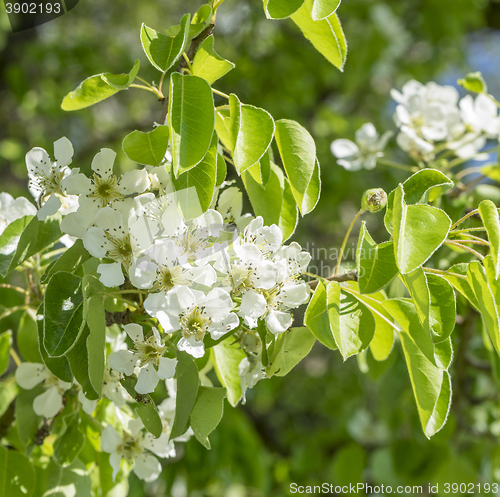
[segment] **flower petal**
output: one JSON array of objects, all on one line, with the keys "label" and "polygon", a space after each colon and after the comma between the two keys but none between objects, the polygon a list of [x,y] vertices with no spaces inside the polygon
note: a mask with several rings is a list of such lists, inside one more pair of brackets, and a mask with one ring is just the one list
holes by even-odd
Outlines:
[{"label": "flower petal", "polygon": [[114,287],[122,285],[125,281],[125,279],[120,262],[116,262],[109,264],[100,264],[97,268],[97,272],[101,275],[99,279],[100,282],[107,287]]},{"label": "flower petal", "polygon": [[113,165],[116,157],[116,153],[112,150],[107,148],[103,148],[100,152],[96,154],[92,162],[91,166],[92,170],[101,176],[101,178],[106,179],[112,175],[113,171]]},{"label": "flower petal", "polygon": [[161,472],[161,466],[158,460],[152,455],[143,453],[139,456],[135,458],[134,473],[141,479],[147,482],[153,481],[157,479]]},{"label": "flower petal", "polygon": [[61,169],[71,163],[74,151],[71,141],[66,137],[62,137],[54,143],[54,155],[57,162],[57,166]]},{"label": "flower petal", "polygon": [[159,360],[158,374],[159,378],[163,380],[172,378],[174,377],[177,364],[177,359],[167,358],[162,356]]},{"label": "flower petal", "polygon": [[205,352],[204,345],[203,341],[199,341],[193,336],[188,339],[182,337],[179,341],[177,345],[178,350],[181,350],[186,352],[195,358],[200,358],[204,356]]},{"label": "flower petal", "polygon": [[137,356],[133,353],[127,350],[119,350],[112,355],[110,362],[110,367],[115,370],[123,373],[129,376],[133,374],[135,368],[138,361]]},{"label": "flower petal", "polygon": [[34,399],[33,404],[33,409],[36,414],[40,416],[44,416],[46,418],[53,418],[60,411],[63,406],[63,399],[56,386],[52,386],[43,393],[39,395]]},{"label": "flower petal", "polygon": [[150,393],[154,391],[160,379],[158,374],[152,363],[150,363],[141,369],[138,376],[138,380],[135,386],[135,390],[140,394],[146,394]]}]

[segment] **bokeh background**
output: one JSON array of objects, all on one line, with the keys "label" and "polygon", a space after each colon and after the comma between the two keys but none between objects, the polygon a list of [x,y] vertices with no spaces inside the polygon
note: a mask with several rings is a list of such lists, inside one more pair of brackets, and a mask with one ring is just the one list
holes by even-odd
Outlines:
[{"label": "bokeh background", "polygon": [[[465,355],[457,357],[454,368],[454,401],[447,426],[429,442],[422,433],[404,360],[397,345],[386,363],[376,363],[369,353],[343,363],[341,356],[316,345],[311,354],[287,377],[261,381],[248,395],[248,403],[235,409],[226,404],[224,419],[211,437],[213,449],[207,452],[194,438],[176,460],[167,464],[160,480],[146,485],[131,476],[129,496],[251,497],[288,495],[291,481],[303,485],[357,483],[411,485],[427,482],[500,481],[500,418],[498,388],[486,363],[471,364]],[[500,96],[500,0],[344,0],[338,11],[350,46],[344,73],[331,66],[303,37],[292,21],[271,21],[264,18],[261,0],[226,0],[218,13],[215,48],[222,56],[236,63],[236,68],[215,86],[223,92],[239,94],[241,101],[268,109],[276,119],[291,117],[309,129],[317,143],[324,192],[316,209],[301,221],[294,239],[313,252],[317,266],[334,264],[329,258],[330,249],[338,248],[364,189],[380,186],[389,191],[405,178],[405,173],[381,168],[362,173],[350,173],[337,166],[328,149],[333,138],[353,138],[355,129],[369,120],[380,130],[393,128],[390,88],[399,88],[410,78],[452,84],[468,71],[482,70],[491,92]],[[83,0],[68,14],[33,30],[12,34],[5,10],[0,7],[0,188],[14,195],[28,195],[24,154],[35,145],[51,151],[54,140],[66,135],[75,146],[74,166],[89,170],[92,156],[105,146],[118,151],[117,167],[123,171],[134,167],[121,150],[121,139],[134,129],[149,130],[161,114],[161,107],[153,95],[133,88],[88,109],[69,114],[59,109],[62,98],[88,76],[101,72],[128,72],[137,58],[143,63],[140,75],[152,82],[160,76],[147,62],[138,37],[142,22],[160,31],[178,22],[183,13],[196,11],[203,0],[158,0],[146,2]],[[382,215],[370,215],[369,228],[383,242]],[[480,336],[467,341],[469,349],[482,348]],[[491,186],[488,194],[500,197],[498,189]]]}]

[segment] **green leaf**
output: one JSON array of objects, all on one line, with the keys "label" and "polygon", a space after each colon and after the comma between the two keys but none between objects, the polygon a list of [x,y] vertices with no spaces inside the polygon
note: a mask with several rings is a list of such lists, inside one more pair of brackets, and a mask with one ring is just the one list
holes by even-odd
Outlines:
[{"label": "green leaf", "polygon": [[129,134],[123,139],[122,146],[124,152],[131,160],[140,164],[158,166],[162,163],[167,150],[169,135],[169,130],[167,126],[161,125],[149,132],[143,132],[136,130]]},{"label": "green leaf", "polygon": [[274,356],[271,360],[266,370],[266,375],[286,376],[302,359],[308,355],[316,341],[315,337],[308,328],[304,327],[292,328],[281,334],[277,337],[274,352]]},{"label": "green leaf", "polygon": [[479,205],[478,210],[484,225],[486,229],[490,246],[492,258],[493,258],[495,279],[498,279],[500,272],[500,221],[498,209],[491,200],[483,200]]},{"label": "green leaf", "polygon": [[333,466],[336,484],[349,487],[353,482],[362,481],[362,476],[366,466],[366,457],[365,450],[357,444],[352,443],[342,447],[336,452]]},{"label": "green leaf", "polygon": [[132,69],[129,73],[123,74],[117,74],[105,73],[101,75],[103,80],[114,88],[118,90],[123,90],[129,88],[135,79],[139,70],[140,66],[140,61],[136,60]]},{"label": "green leaf", "polygon": [[396,263],[393,244],[392,242],[387,242],[377,245],[370,235],[366,227],[366,222],[363,221],[361,226],[356,255],[357,261],[359,287],[361,293],[374,293],[379,291],[387,286],[399,272]]},{"label": "green leaf", "polygon": [[333,350],[337,350],[337,346],[330,326],[329,315],[329,307],[336,305],[335,302],[340,300],[340,290],[335,294],[336,286],[328,286],[329,292],[327,296],[327,287],[321,280],[317,286],[305,312],[304,323],[320,343]]},{"label": "green leaf", "polygon": [[224,399],[226,396],[226,392],[225,388],[211,387],[206,387],[200,386],[195,403],[190,416],[190,423],[196,438],[205,448],[210,449],[211,445],[208,436],[217,426],[222,419],[224,406]]},{"label": "green leaf", "polygon": [[0,495],[7,497],[20,497],[31,496],[35,487],[35,472],[31,463],[24,455],[12,450],[8,450],[4,447],[0,445]]},{"label": "green leaf", "polygon": [[156,406],[153,402],[145,404],[140,404],[136,407],[136,411],[138,415],[141,419],[147,431],[148,431],[156,438],[160,437],[162,433],[162,423]]},{"label": "green leaf", "polygon": [[[200,7],[196,13],[192,17],[188,32],[188,39],[192,39],[199,35],[206,27],[208,27],[211,21],[213,12],[211,5],[205,4]],[[174,37],[180,33],[181,29],[181,25],[174,25],[165,30],[165,34],[170,37]]]},{"label": "green leaf", "polygon": [[356,297],[370,310],[375,321],[375,330],[373,338],[370,344],[370,350],[373,356],[376,361],[385,361],[392,350],[395,341],[394,328],[391,324],[393,319],[385,309],[382,304],[388,297],[382,292],[377,292],[370,295],[363,295],[359,294],[359,285],[355,282],[346,282],[347,287],[352,289],[357,293]]},{"label": "green leaf", "polygon": [[[27,259],[57,241],[62,235],[60,228],[61,217],[59,213],[55,215],[47,217],[46,221],[39,221],[36,216],[31,219],[29,223],[22,232],[18,240],[16,240],[19,227],[24,225],[24,221],[17,225],[8,233],[6,241],[11,245],[3,245],[0,237],[0,247],[3,247],[0,262],[0,274],[4,276],[21,264]],[[7,232],[12,223],[5,231],[2,236]],[[22,220],[29,219],[26,217]]]},{"label": "green leaf", "polygon": [[312,12],[312,20],[317,21],[327,18],[333,14],[337,9],[341,2],[341,0],[313,0],[312,5],[311,14]]},{"label": "green leaf", "polygon": [[283,19],[288,17],[298,10],[304,2],[304,0],[263,0],[264,9],[267,19]]},{"label": "green leaf", "polygon": [[82,264],[87,261],[91,257],[85,248],[81,239],[77,239],[75,243],[59,257],[49,265],[41,279],[41,283],[45,284],[50,279],[52,275],[60,271],[73,272]]},{"label": "green leaf", "polygon": [[230,112],[228,108],[221,108],[219,107],[215,109],[215,129],[221,142],[228,150],[232,151],[234,148],[234,142],[232,141],[231,120]]},{"label": "green leaf", "polygon": [[59,466],[64,467],[70,466],[76,458],[82,449],[85,442],[85,436],[80,429],[80,419],[79,412],[73,412],[63,417],[62,426],[57,438],[54,443],[54,457]]},{"label": "green leaf", "polygon": [[456,317],[455,302],[455,295],[452,286],[445,279],[433,274],[425,274],[421,267],[414,270],[414,271],[403,276],[403,280],[414,302],[420,322],[435,343],[440,342],[447,339],[454,329]]},{"label": "green leaf", "polygon": [[212,357],[215,371],[220,382],[227,390],[227,397],[230,404],[234,407],[239,403],[242,394],[238,369],[239,365],[242,359],[246,357],[244,351],[238,347],[238,344],[231,345],[231,338],[220,343],[211,349]]},{"label": "green leaf", "polygon": [[450,267],[448,271],[442,273],[442,277],[448,281],[453,287],[456,290],[464,296],[474,308],[478,309],[478,303],[475,295],[473,290],[466,277],[468,267],[468,263],[460,263]]},{"label": "green leaf", "polygon": [[227,175],[227,168],[226,163],[223,157],[219,154],[217,154],[217,161],[216,182],[216,187],[220,187],[225,180]]},{"label": "green leaf", "polygon": [[22,316],[20,320],[19,327],[17,331],[16,337],[18,349],[25,360],[31,362],[43,362],[39,351],[37,325],[34,317],[31,313],[33,311],[26,311]]},{"label": "green leaf", "polygon": [[483,93],[487,94],[488,89],[485,81],[481,73],[482,72],[476,72],[472,73],[468,73],[464,79],[460,79],[456,82],[468,91],[475,93]]},{"label": "green leaf", "polygon": [[239,174],[258,162],[267,151],[273,139],[275,128],[274,120],[268,112],[260,108],[241,103],[236,95],[231,94],[229,101],[231,118],[230,123],[231,141],[233,145],[232,152],[234,164],[236,169]]},{"label": "green leaf", "polygon": [[60,357],[68,352],[74,346],[80,335],[82,330],[83,316],[83,302],[82,279],[68,272],[59,272],[52,276],[47,286],[44,302],[44,336],[43,341],[45,349],[51,357]]},{"label": "green leaf", "polygon": [[443,210],[427,205],[407,205],[404,198],[403,185],[399,184],[394,197],[393,222],[394,232],[393,232],[396,261],[399,269],[402,274],[408,273],[424,264],[446,239],[451,226],[451,220]]},{"label": "green leaf", "polygon": [[474,261],[469,264],[467,271],[467,280],[475,294],[477,300],[478,306],[484,325],[497,352],[500,356],[500,327],[499,308],[491,287],[486,277],[486,272],[483,266],[478,261]]},{"label": "green leaf", "polygon": [[249,170],[245,171],[242,175],[243,182],[251,203],[254,212],[256,216],[262,216],[266,225],[277,224],[283,233],[284,240],[288,239],[295,230],[298,218],[296,204],[290,186],[281,169],[272,163],[268,183],[264,187],[255,180]]},{"label": "green leaf", "polygon": [[328,300],[328,312],[331,328],[337,345],[345,361],[350,356],[357,354],[367,348],[373,338],[375,330],[375,321],[372,314],[364,304],[364,303],[349,293],[340,293],[340,285],[336,282],[330,282],[327,288],[328,296],[332,295],[334,298]]},{"label": "green leaf", "polygon": [[67,357],[63,356],[57,358],[53,358],[48,355],[43,342],[44,312],[44,304],[42,303],[39,307],[36,318],[37,322],[38,342],[40,354],[45,365],[55,376],[64,381],[71,383],[73,380],[73,375]]},{"label": "green leaf", "polygon": [[226,60],[218,55],[213,48],[214,44],[214,39],[213,35],[211,35],[205,39],[199,47],[192,64],[192,74],[204,79],[211,85],[232,70],[236,66],[231,62]]},{"label": "green leaf", "polygon": [[439,431],[446,422],[451,402],[451,379],[449,373],[445,370],[440,369],[433,364],[420,350],[407,332],[401,331],[399,334],[401,340],[420,419],[424,434],[429,438]]},{"label": "green leaf", "polygon": [[28,225],[33,216],[25,216],[14,221],[8,225],[0,236],[0,275],[4,276],[8,273],[10,265],[16,251],[21,236],[23,232]]},{"label": "green leaf", "polygon": [[214,192],[218,167],[223,167],[218,164],[217,144],[218,140],[216,132],[214,132],[212,139],[211,145],[202,161],[191,169],[179,175],[177,179],[173,178],[173,182],[176,192],[176,198],[179,210],[186,220],[192,219],[199,216],[208,210],[211,204]]},{"label": "green leaf", "polygon": [[281,120],[276,122],[276,140],[285,171],[289,180],[293,195],[302,215],[306,214],[314,208],[319,198],[319,185],[310,187],[311,182],[318,181],[319,175],[319,165],[316,159],[316,147],[314,141],[309,133],[301,125],[294,121],[286,120]]},{"label": "green leaf", "polygon": [[[440,171],[433,169],[424,169],[415,173],[403,183],[404,199],[407,205],[419,203],[425,203],[435,201],[453,186],[453,182]],[[390,234],[393,230],[392,226],[393,218],[393,207],[394,197],[396,189],[389,194],[384,221],[386,228]]]},{"label": "green leaf", "polygon": [[161,72],[166,72],[178,61],[185,49],[188,38],[190,19],[190,14],[185,14],[181,20],[179,33],[174,37],[170,37],[158,32],[142,23],[140,36],[144,51],[152,65]]},{"label": "green leaf", "polygon": [[171,78],[168,121],[174,174],[176,177],[198,164],[205,156],[211,143],[213,135],[215,116],[212,91],[208,83],[203,79],[196,76],[186,75],[182,76],[178,73],[173,73]]},{"label": "green leaf", "polygon": [[139,61],[137,60],[132,69],[128,74],[123,74],[115,75],[107,73],[92,76],[84,80],[76,89],[65,96],[60,107],[66,111],[73,111],[85,108],[95,104],[121,91],[130,87],[136,76],[139,69]]},{"label": "green leaf", "polygon": [[15,416],[17,429],[19,437],[22,443],[27,449],[31,448],[34,444],[35,437],[43,420],[41,417],[37,416],[33,409],[33,402],[36,397],[44,392],[44,388],[40,385],[30,390],[20,390],[16,399],[15,410]]},{"label": "green leaf", "polygon": [[82,282],[83,294],[85,299],[83,306],[83,318],[87,323],[90,333],[87,338],[86,345],[88,360],[89,379],[92,386],[100,397],[103,385],[106,359],[105,354],[106,332],[106,321],[103,297],[100,293],[105,288],[96,277],[92,275],[85,275]]},{"label": "green leaf", "polygon": [[52,460],[47,467],[41,474],[42,478],[41,487],[45,491],[41,497],[91,497],[91,481],[89,473],[86,467],[81,461],[77,459],[69,466],[64,468],[58,465]]},{"label": "green leaf", "polygon": [[346,60],[347,50],[347,46],[344,34],[338,18],[335,13],[324,19],[317,21],[312,18],[312,0],[306,0],[300,8],[291,17],[295,24],[299,27],[303,34],[326,59],[336,67],[342,71]]},{"label": "green leaf", "polygon": [[177,354],[178,363],[176,368],[177,376],[177,392],[175,418],[170,436],[170,440],[174,439],[184,434],[187,428],[191,412],[196,401],[199,388],[199,381],[198,370],[192,356],[182,351],[178,351]]},{"label": "green leaf", "polygon": [[[95,400],[99,399],[100,394],[93,386],[90,376],[91,375],[90,368],[89,352],[87,348],[87,343],[90,337],[90,331],[89,326],[85,323],[81,332],[74,344],[65,354],[69,362],[71,370],[75,378],[81,386],[85,397],[90,400]],[[91,373],[95,376],[99,376],[100,372],[96,372]],[[100,386],[96,378],[96,384],[102,388],[102,383]],[[98,363],[98,359],[94,361]]]},{"label": "green leaf", "polygon": [[8,367],[10,359],[10,351],[12,343],[12,330],[8,330],[0,334],[0,376],[4,374]]}]

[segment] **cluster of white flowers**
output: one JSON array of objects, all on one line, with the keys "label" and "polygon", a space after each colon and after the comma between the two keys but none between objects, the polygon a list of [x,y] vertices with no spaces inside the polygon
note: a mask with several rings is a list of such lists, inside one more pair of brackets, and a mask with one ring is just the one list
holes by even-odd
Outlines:
[{"label": "cluster of white flowers", "polygon": [[[262,362],[262,329],[270,331],[268,339],[286,331],[293,325],[293,310],[310,299],[310,287],[301,277],[312,258],[296,242],[284,246],[282,232],[276,225],[265,226],[262,218],[243,213],[243,195],[239,189],[226,183],[217,189],[210,208],[195,217],[182,216],[182,198],[189,199],[189,213],[196,212],[196,190],[176,192],[171,179],[168,154],[162,166],[145,168],[119,175],[112,172],[116,154],[108,149],[102,149],[95,157],[91,166],[93,173],[90,178],[75,168],[69,169],[74,149],[65,137],[54,143],[54,162],[44,149],[33,149],[26,156],[31,189],[38,207],[37,216],[42,220],[58,211],[63,215],[61,230],[74,240],[80,238],[88,252],[100,261],[96,272],[105,287],[123,287],[141,295],[140,305],[144,317],[157,325],[132,323],[123,326],[123,332],[109,344],[103,394],[116,409],[116,425],[108,424],[102,434],[102,449],[109,454],[115,477],[124,461],[131,463],[138,477],[150,481],[157,477],[161,469],[157,457],[167,458],[175,455],[174,441],[169,438],[175,412],[175,377],[177,365],[176,350],[183,351],[196,358],[204,357],[207,342],[212,346],[230,336],[231,343],[238,343],[246,355],[239,365],[242,396],[266,375]],[[87,400],[79,384],[61,382],[42,364],[24,363],[17,369],[16,378],[21,388],[30,389],[42,383],[43,391],[35,398],[34,409],[38,415],[51,419],[62,410],[65,392],[76,388],[83,409],[90,414],[96,409],[96,401]],[[158,408],[163,424],[163,434],[155,440],[133,414],[127,403],[134,401],[120,383],[125,376],[138,378],[133,387],[139,397],[154,392],[160,380],[166,380],[169,396]],[[199,373],[202,384],[211,384],[203,371]],[[175,442],[187,440],[191,434],[189,430]]]},{"label": "cluster of white flowers", "polygon": [[[394,114],[394,121],[399,130],[396,141],[399,147],[417,162],[428,162],[434,160],[438,152],[448,150],[461,159],[487,160],[487,154],[480,154],[488,139],[499,139],[500,131],[500,118],[497,105],[488,95],[482,93],[474,97],[467,95],[461,99],[456,88],[431,82],[424,85],[412,79],[404,85],[401,92],[394,89],[390,93],[397,105]],[[339,139],[332,142],[330,151],[337,159],[337,163],[348,170],[373,169],[378,159],[384,155],[383,151],[390,136],[387,131],[380,138],[372,123],[366,123],[356,134],[356,143],[345,139]]]}]

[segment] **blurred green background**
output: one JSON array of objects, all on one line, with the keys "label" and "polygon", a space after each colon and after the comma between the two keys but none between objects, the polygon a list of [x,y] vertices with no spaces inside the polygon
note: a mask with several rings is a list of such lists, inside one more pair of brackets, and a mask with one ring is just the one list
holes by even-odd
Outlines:
[{"label": "blurred green background", "polygon": [[[160,480],[146,485],[131,476],[130,496],[150,495],[251,497],[288,495],[291,481],[301,485],[358,483],[402,485],[427,482],[500,481],[500,417],[498,391],[486,362],[471,361],[469,355],[483,346],[478,330],[463,330],[455,335],[454,402],[447,426],[429,442],[422,433],[404,360],[397,345],[386,363],[376,363],[369,354],[342,363],[341,356],[319,346],[287,377],[262,381],[248,395],[247,405],[233,409],[227,405],[223,421],[211,437],[213,449],[209,453],[193,438],[176,460],[167,464]],[[380,186],[389,191],[405,178],[405,173],[378,168],[361,174],[350,173],[337,166],[328,149],[333,138],[353,138],[355,129],[368,120],[380,129],[393,129],[389,90],[411,79],[452,83],[469,70],[482,70],[492,93],[500,93],[500,2],[496,0],[344,0],[338,11],[350,46],[344,74],[339,72],[311,47],[291,21],[266,21],[260,0],[226,0],[219,12],[215,32],[217,52],[236,63],[236,69],[215,85],[220,91],[239,94],[241,101],[268,109],[276,119],[291,117],[309,129],[317,141],[324,193],[315,211],[302,220],[294,239],[313,252],[316,266],[333,264],[323,250],[338,247],[365,189]],[[203,0],[159,0],[148,2],[82,0],[69,14],[36,29],[12,35],[5,9],[0,9],[0,157],[1,189],[16,195],[28,195],[24,154],[35,145],[52,152],[52,142],[66,135],[75,146],[74,166],[88,171],[92,157],[102,146],[118,150],[117,169],[126,170],[134,167],[121,150],[121,139],[133,129],[149,130],[161,114],[161,107],[153,95],[133,88],[90,108],[71,114],[60,110],[61,98],[91,74],[128,72],[136,58],[142,60],[141,76],[153,82],[159,75],[147,62],[138,37],[142,22],[160,31],[178,22],[183,13],[196,11]],[[368,219],[370,230],[382,240],[382,215],[373,215]],[[466,350],[460,346],[463,333],[469,333]]]}]

